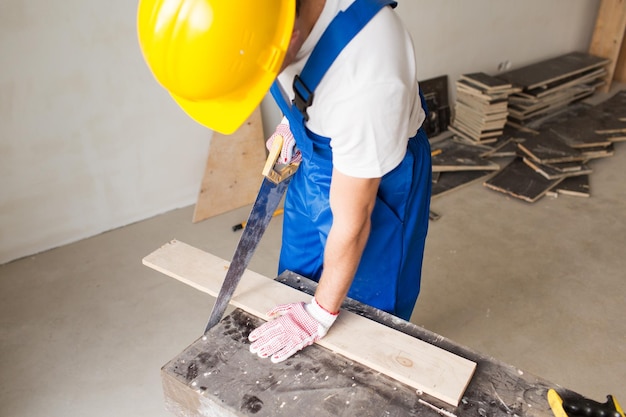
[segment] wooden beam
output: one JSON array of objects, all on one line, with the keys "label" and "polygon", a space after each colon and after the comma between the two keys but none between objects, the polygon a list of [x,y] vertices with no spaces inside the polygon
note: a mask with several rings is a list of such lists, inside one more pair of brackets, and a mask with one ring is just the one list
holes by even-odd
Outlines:
[{"label": "wooden beam", "polygon": [[193,216],[193,222],[195,223],[216,215],[253,203],[255,199],[262,180],[261,172],[265,163],[266,155],[261,113],[258,107],[246,122],[232,135],[225,135],[215,132],[211,140],[206,166]]},{"label": "wooden beam", "polygon": [[[620,53],[623,49],[622,45],[624,38],[626,27],[626,0],[602,0],[599,9],[589,51],[590,54],[609,59],[611,60],[607,67],[606,84],[599,91],[608,92],[615,73],[620,57]],[[619,77],[624,68],[619,68]]]},{"label": "wooden beam", "polygon": [[622,42],[621,51],[619,55],[619,58],[616,65],[614,76],[614,80],[621,82],[626,82],[626,30],[624,34],[624,39]]},{"label": "wooden beam", "polygon": [[[375,322],[347,311],[343,311],[327,336],[318,342],[322,346],[448,403],[457,407],[475,370],[475,363],[459,356]],[[218,293],[229,264],[224,260],[178,241],[172,241],[144,258],[143,264],[215,297]],[[309,300],[310,296],[290,287],[251,271],[247,269],[230,303],[267,321],[266,311],[279,304]]]}]

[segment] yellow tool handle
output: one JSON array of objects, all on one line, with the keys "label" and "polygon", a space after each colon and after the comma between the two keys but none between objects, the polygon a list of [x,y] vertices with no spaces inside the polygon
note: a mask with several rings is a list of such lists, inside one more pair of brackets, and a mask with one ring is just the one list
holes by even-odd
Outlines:
[{"label": "yellow tool handle", "polygon": [[547,395],[548,402],[555,416],[556,417],[568,417],[567,413],[563,410],[563,402],[561,398],[558,394],[554,389],[549,389]]},{"label": "yellow tool handle", "polygon": [[[232,229],[235,232],[244,228],[246,227],[247,221],[244,221],[233,226]],[[275,210],[273,214],[272,213],[272,217],[275,217],[284,213],[284,209],[282,208],[278,208],[280,209]]]},{"label": "yellow tool handle", "polygon": [[608,395],[606,403],[600,403],[584,398],[563,398],[553,389],[549,389],[547,395],[548,402],[555,416],[556,417],[594,416],[617,417],[626,417],[623,410],[617,401],[612,395]]}]

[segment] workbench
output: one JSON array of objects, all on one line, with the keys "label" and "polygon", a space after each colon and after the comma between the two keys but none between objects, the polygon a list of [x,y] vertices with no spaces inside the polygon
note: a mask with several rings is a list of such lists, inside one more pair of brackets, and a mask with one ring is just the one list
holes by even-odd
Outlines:
[{"label": "workbench", "polygon": [[[453,407],[382,374],[365,367],[317,345],[309,346],[284,362],[275,365],[268,359],[261,359],[249,352],[248,334],[264,321],[239,309],[234,311],[164,366],[161,371],[166,407],[173,415],[184,417],[261,416],[333,417],[344,416],[374,417],[387,416],[492,416],[553,416],[545,396],[549,387],[569,396],[580,396],[575,393],[513,367],[454,343],[450,340],[384,312],[348,299],[343,308],[475,362],[478,366],[458,407]],[[313,294],[316,286],[315,282],[288,271],[278,276],[276,280],[306,293]]]}]

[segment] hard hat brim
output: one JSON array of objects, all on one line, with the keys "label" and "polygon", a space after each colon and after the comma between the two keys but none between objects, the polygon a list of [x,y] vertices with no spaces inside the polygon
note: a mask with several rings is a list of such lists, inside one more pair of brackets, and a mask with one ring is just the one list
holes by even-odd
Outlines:
[{"label": "hard hat brim", "polygon": [[253,112],[256,106],[245,105],[240,102],[224,99],[209,101],[190,101],[172,94],[173,98],[186,114],[198,123],[207,128],[226,135],[229,135],[235,132]]},{"label": "hard hat brim", "polygon": [[[171,93],[170,94],[180,107],[193,119],[202,125],[217,132],[227,135],[234,133],[249,117],[260,104],[263,99],[268,92],[278,73],[274,71],[272,72],[265,72],[256,79],[258,80],[250,85],[247,91],[243,92],[243,97],[241,91],[234,94],[222,96],[212,100],[207,100],[195,101],[186,99]],[[279,68],[282,63],[282,59],[278,66]]]}]

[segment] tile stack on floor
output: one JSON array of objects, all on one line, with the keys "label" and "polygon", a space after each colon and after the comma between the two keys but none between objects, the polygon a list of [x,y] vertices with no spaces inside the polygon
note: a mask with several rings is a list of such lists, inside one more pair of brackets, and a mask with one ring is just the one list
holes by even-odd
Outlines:
[{"label": "tile stack on floor", "polygon": [[[479,73],[463,75],[456,83],[458,96],[455,106],[456,113],[447,141],[433,144],[433,149],[442,153],[433,157],[433,198],[480,179],[486,187],[532,203],[547,194],[555,195],[562,194],[588,197],[590,193],[589,183],[590,161],[611,156],[614,152],[614,142],[626,140],[626,92],[621,92],[598,106],[581,103],[582,99],[592,96],[604,82],[608,60],[584,53],[574,52],[495,76]],[[489,161],[494,158],[510,158],[502,162],[503,168],[493,168]]]},{"label": "tile stack on floor", "polygon": [[494,143],[501,134],[507,121],[508,111],[508,98],[510,94],[521,90],[513,88],[512,84],[483,73],[463,74],[460,79],[456,81],[457,97],[455,108],[455,117],[450,127],[451,131],[464,138],[477,143]]},{"label": "tile stack on floor", "polygon": [[580,52],[575,52],[543,61],[508,72],[496,75],[498,79],[507,82],[520,89],[509,97],[509,112],[508,123],[519,128],[523,127],[543,116],[547,116],[577,101],[590,96],[601,86],[605,83],[604,78],[607,73],[606,66],[609,60]]},{"label": "tile stack on floor", "polygon": [[555,193],[586,197],[590,196],[589,176],[591,172],[590,164],[592,160],[608,157],[614,155],[614,142],[626,141],[626,91],[622,91],[597,106],[591,106],[580,104],[572,106],[557,116],[544,121],[536,131],[514,133],[517,148],[516,157],[512,162],[483,184],[487,187],[532,203],[549,193]]},{"label": "tile stack on floor", "polygon": [[482,179],[486,176],[492,174],[500,169],[500,165],[488,159],[483,155],[492,148],[467,141],[462,137],[456,136],[450,133],[443,135],[431,142],[433,174],[432,197],[439,197],[455,189]]}]

